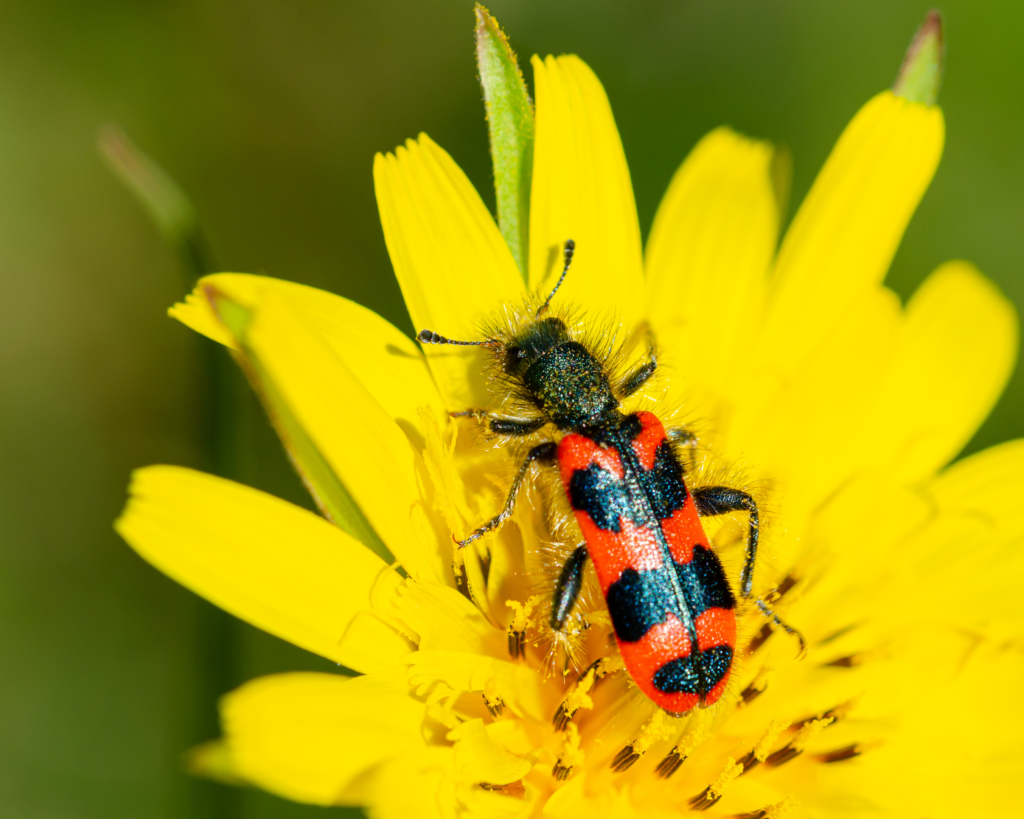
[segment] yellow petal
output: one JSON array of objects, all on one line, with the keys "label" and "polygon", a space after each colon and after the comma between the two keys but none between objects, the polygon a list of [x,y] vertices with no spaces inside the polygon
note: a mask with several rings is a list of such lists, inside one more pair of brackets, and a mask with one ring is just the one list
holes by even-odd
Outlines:
[{"label": "yellow petal", "polygon": [[[317,332],[277,293],[268,290],[251,310],[244,313],[232,326],[247,361],[250,377],[262,394],[272,390],[316,448],[390,552],[413,576],[444,577],[444,564],[436,550],[434,534],[422,523],[422,508],[415,476],[416,456],[409,439]],[[240,309],[231,292],[216,290],[213,295],[218,313],[225,316],[229,303]],[[267,400],[269,411],[277,410]]]},{"label": "yellow petal", "polygon": [[870,454],[861,436],[861,424],[866,413],[873,408],[879,382],[887,370],[900,319],[900,306],[894,294],[879,286],[851,307],[789,380],[781,377],[766,367],[753,373],[747,384],[748,400],[736,410],[735,420],[728,433],[728,454],[753,466],[759,476],[776,481],[786,505],[787,518],[792,524],[816,507],[863,465]]},{"label": "yellow petal", "polygon": [[506,635],[490,625],[475,605],[451,586],[435,582],[410,580],[400,586],[390,612],[402,623],[406,632],[414,636],[420,649],[488,654],[498,654]]},{"label": "yellow petal", "polygon": [[[897,474],[876,473],[845,485],[815,517],[814,528],[807,534],[815,559],[824,569],[804,603],[809,607],[816,600],[817,609],[795,607],[794,616],[802,619],[811,634],[826,635],[852,623],[858,623],[858,633],[884,645],[916,632],[941,626],[969,638],[968,652],[984,638],[994,645],[1024,644],[1024,615],[1019,604],[1018,579],[1024,571],[1024,521],[1016,511],[1024,489],[1024,441],[1014,441],[971,456],[925,484],[908,491]],[[862,608],[865,598],[887,616],[867,622]],[[943,600],[956,601],[949,606],[935,603]],[[840,646],[838,656],[850,653]],[[819,573],[805,565],[810,575]]]},{"label": "yellow petal", "polygon": [[549,716],[548,711],[553,704],[545,701],[537,671],[527,666],[485,655],[462,651],[440,650],[420,650],[406,657],[404,661],[409,665],[409,682],[425,693],[436,683],[442,683],[455,692],[481,692],[492,700],[499,699],[515,714],[543,721]]},{"label": "yellow petal", "polygon": [[[907,559],[917,559],[917,575],[926,578],[921,594],[932,587],[958,602],[943,618],[965,626],[978,628],[998,639],[1000,629],[1007,630],[1006,639],[1024,645],[1024,613],[1020,604],[1019,579],[1024,571],[1024,518],[1019,512],[1024,490],[1024,440],[1016,440],[977,453],[950,467],[928,485],[928,498],[940,514],[934,526],[906,544]],[[939,545],[946,545],[945,551],[939,552]]]},{"label": "yellow petal", "polygon": [[[387,247],[416,331],[428,328],[454,340],[481,340],[481,325],[492,318],[504,304],[521,302],[525,290],[519,270],[497,227],[473,186],[448,154],[423,133],[416,142],[411,140],[391,154],[375,156],[374,171],[377,199]],[[472,348],[430,346],[424,351],[449,410],[460,410],[479,403],[485,395],[481,352]]]},{"label": "yellow petal", "polygon": [[897,98],[890,92],[883,92],[867,103],[847,126],[797,214],[783,242],[776,265],[765,334],[760,346],[763,357],[784,369],[793,370],[868,287],[882,281],[906,227],[937,166],[943,146],[944,127],[941,109]]},{"label": "yellow petal", "polygon": [[[772,179],[773,148],[769,144],[747,139],[726,128],[716,129],[699,142],[675,175],[656,214],[646,252],[647,312],[664,352],[661,359],[676,371],[670,378],[685,382],[686,393],[709,414],[718,415],[708,401],[714,395],[736,390],[732,385],[745,382],[737,370],[749,349],[751,332],[759,325],[768,268],[776,247],[780,216]],[[691,384],[700,384],[702,393],[693,394]]]},{"label": "yellow petal", "polygon": [[[813,642],[835,633],[852,622],[859,623],[867,619],[863,609],[866,596],[880,607],[893,602],[884,597],[903,583],[903,595],[920,587],[913,575],[919,570],[916,561],[908,558],[905,544],[935,516],[935,503],[891,480],[884,472],[872,472],[849,481],[817,511],[806,534],[807,554],[801,574],[813,577],[813,594],[806,595],[795,608],[806,637]],[[886,590],[878,588],[884,582]]]},{"label": "yellow petal", "polygon": [[370,595],[374,585],[395,583],[395,576],[381,559],[326,520],[265,493],[213,476],[180,467],[158,466],[137,470],[133,476],[130,501],[115,528],[141,556],[175,580],[233,614],[270,633],[337,662],[356,667],[354,652],[342,650],[339,641],[356,613],[370,607]]},{"label": "yellow petal", "polygon": [[1011,523],[1024,528],[1024,516],[1015,513],[1024,489],[1024,439],[1018,439],[979,452],[948,467],[930,487],[931,492],[944,509],[965,511],[978,516],[989,522]]},{"label": "yellow petal", "polygon": [[1002,391],[1013,368],[1018,342],[1016,315],[1011,304],[972,266],[964,262],[950,262],[937,269],[921,286],[908,304],[900,343],[894,351],[891,371],[881,391],[876,415],[864,424],[876,463],[890,465],[895,474],[911,482],[929,474],[952,459],[974,434]]},{"label": "yellow petal", "polygon": [[206,295],[207,287],[223,290],[244,307],[251,308],[267,293],[273,293],[295,313],[331,350],[352,372],[386,412],[402,424],[412,428],[418,425],[418,409],[426,405],[440,411],[443,406],[418,345],[391,324],[370,310],[347,299],[319,289],[268,277],[245,274],[224,273],[204,277],[186,299],[169,310],[170,315],[196,331],[233,349],[237,349],[237,343],[215,314]]},{"label": "yellow petal", "polygon": [[526,775],[532,767],[529,761],[509,752],[493,738],[489,725],[485,725],[482,719],[467,720],[449,733],[447,738],[455,743],[455,765],[457,774],[468,783],[483,783],[504,785],[515,781]]},{"label": "yellow petal", "polygon": [[366,776],[360,778],[346,793],[346,803],[365,806],[369,819],[460,819],[464,814],[457,810],[457,793],[454,775],[454,750],[446,746],[431,746],[412,753],[407,753],[381,764]]},{"label": "yellow petal", "polygon": [[[1024,781],[1019,774],[1024,761],[1018,736],[1024,729],[1024,706],[1016,694],[1024,683],[1024,655],[1017,651],[975,645],[959,663],[952,674],[934,674],[936,664],[945,665],[943,654],[956,646],[947,639],[909,647],[913,658],[905,657],[883,683],[866,695],[876,700],[880,711],[886,706],[891,726],[884,744],[870,750],[857,760],[829,767],[828,776],[807,777],[800,794],[824,816],[834,810],[837,794],[858,795],[857,808],[845,815],[860,817],[878,816],[880,807],[892,816],[923,816],[951,819],[968,816],[1014,816],[1024,795]],[[936,719],[936,714],[956,709],[960,718]]]},{"label": "yellow petal", "polygon": [[386,623],[380,616],[370,611],[360,611],[351,621],[340,642],[340,649],[347,658],[345,666],[366,673],[382,672],[393,668],[416,648],[415,644]]},{"label": "yellow petal", "polygon": [[641,320],[644,307],[641,240],[632,187],[623,149],[606,94],[597,77],[583,61],[572,56],[533,58],[537,104],[530,219],[529,281],[532,290],[552,288],[562,267],[562,248],[566,240],[573,239],[577,245],[572,271],[557,298],[562,302],[575,301],[597,320],[623,320],[628,329]]},{"label": "yellow petal", "polygon": [[343,791],[356,777],[378,765],[423,747],[422,724],[426,706],[408,696],[403,684],[387,677],[371,676],[352,678],[329,674],[297,673],[258,678],[226,696],[221,703],[222,723],[236,772],[252,783],[292,800],[324,805],[346,802]]}]

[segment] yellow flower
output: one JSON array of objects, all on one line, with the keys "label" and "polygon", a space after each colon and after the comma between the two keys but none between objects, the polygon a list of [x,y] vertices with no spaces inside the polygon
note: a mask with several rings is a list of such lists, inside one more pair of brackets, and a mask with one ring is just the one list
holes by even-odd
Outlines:
[{"label": "yellow flower", "polygon": [[[304,673],[258,678],[222,701],[224,738],[195,751],[196,769],[313,804],[365,805],[373,817],[677,816],[689,810],[744,816],[997,816],[1015,815],[1024,796],[1024,650],[1019,584],[1024,568],[1024,441],[999,446],[946,467],[988,412],[1007,379],[1016,349],[1016,319],[1003,297],[969,263],[952,261],[934,272],[905,307],[881,283],[901,236],[938,163],[944,135],[940,109],[882,92],[846,128],[776,253],[781,214],[773,148],[722,128],[702,139],[673,178],[643,252],[628,170],[606,95],[590,68],[572,56],[534,60],[537,117],[526,282],[479,196],[448,154],[425,135],[375,161],[377,195],[387,245],[414,324],[456,338],[480,338],[479,326],[552,284],[564,240],[576,240],[575,265],[557,299],[583,308],[587,329],[626,337],[645,320],[658,336],[664,366],[656,384],[634,402],[698,429],[698,472],[743,480],[771,510],[754,587],[808,638],[807,656],[749,605],[742,613],[734,680],[719,704],[677,719],[655,710],[623,674],[580,672],[602,656],[615,666],[607,613],[593,588],[577,614],[566,674],[548,643],[543,604],[566,549],[547,514],[560,489],[522,499],[512,525],[460,552],[451,543],[498,510],[515,462],[474,440],[471,421],[451,422],[448,411],[502,403],[487,391],[480,348],[420,347],[384,320],[339,296],[272,279],[231,273],[208,277],[171,315],[231,349],[257,389],[324,518],[232,482],[173,466],[139,469],[117,529],[143,557],[184,585],[261,628],[350,668],[357,675]],[[708,528],[732,579],[739,573],[741,520]]]}]

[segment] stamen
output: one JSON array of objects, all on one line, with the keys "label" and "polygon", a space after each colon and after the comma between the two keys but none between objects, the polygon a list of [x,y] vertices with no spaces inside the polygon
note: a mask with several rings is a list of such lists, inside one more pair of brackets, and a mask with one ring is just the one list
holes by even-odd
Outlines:
[{"label": "stamen", "polygon": [[753,654],[772,636],[773,632],[770,625],[766,622],[758,632],[754,636],[751,640],[746,649],[746,654]]},{"label": "stamen", "polygon": [[507,600],[506,605],[514,611],[508,627],[508,653],[514,659],[524,657],[526,648],[526,632],[531,623],[531,615],[536,605],[536,599],[532,597],[523,604],[516,600]]},{"label": "stamen", "polygon": [[766,690],[769,676],[769,671],[767,667],[762,667],[754,678],[750,683],[740,694],[740,705],[747,705],[758,697]]},{"label": "stamen", "polygon": [[818,641],[818,646],[826,645],[851,632],[859,626],[859,624],[850,624],[839,629],[830,634]]},{"label": "stamen", "polygon": [[635,762],[641,758],[641,754],[635,752],[633,745],[627,745],[616,755],[611,764],[612,769],[617,773],[623,772],[629,769]]},{"label": "stamen", "polygon": [[756,767],[767,760],[771,749],[775,744],[779,737],[789,726],[788,722],[772,719],[762,738],[748,754],[740,760],[745,773]]},{"label": "stamen", "polygon": [[552,769],[552,776],[558,781],[563,781],[568,778],[574,767],[583,763],[584,755],[580,748],[580,736],[577,727],[570,723],[567,728],[563,750]]},{"label": "stamen", "polygon": [[490,697],[485,692],[483,695],[486,708],[492,717],[497,717],[503,714],[505,707],[503,699],[499,696]]},{"label": "stamen", "polygon": [[623,772],[628,769],[646,753],[649,748],[657,742],[666,739],[678,730],[676,720],[660,709],[642,728],[638,736],[618,753],[610,765],[615,772]]},{"label": "stamen", "polygon": [[859,698],[854,698],[837,705],[820,714],[802,719],[792,724],[792,729],[797,730],[802,728],[809,723],[816,720],[821,720],[830,718],[837,721],[845,718],[856,704]]},{"label": "stamen", "polygon": [[707,736],[707,721],[699,721],[693,730],[672,748],[668,755],[660,762],[656,770],[659,777],[667,779],[673,775],[687,758],[691,755]]},{"label": "stamen", "polygon": [[775,599],[779,599],[789,592],[799,581],[799,578],[792,572],[788,575],[787,575],[775,590]]},{"label": "stamen", "polygon": [[482,789],[494,792],[499,792],[509,796],[513,796],[520,797],[525,796],[525,787],[521,779],[517,781],[503,785],[482,782],[477,785]]},{"label": "stamen", "polygon": [[794,795],[790,795],[780,802],[755,812],[736,815],[733,819],[781,819],[799,805],[799,801]]},{"label": "stamen", "polygon": [[702,811],[709,809],[721,799],[727,786],[744,772],[743,766],[730,757],[726,762],[726,766],[722,773],[716,780],[697,796],[690,800],[691,809]]},{"label": "stamen", "polygon": [[821,664],[824,667],[854,668],[877,659],[883,658],[885,654],[884,650],[880,649],[872,649],[850,654]]},{"label": "stamen", "polygon": [[861,655],[858,654],[848,655],[826,663],[821,664],[826,667],[834,667],[849,668],[854,667],[862,663]]},{"label": "stamen", "polygon": [[525,654],[525,632],[516,630],[510,625],[508,629],[508,653],[514,659],[522,658]]},{"label": "stamen", "polygon": [[572,766],[564,766],[561,759],[559,759],[552,768],[552,776],[558,781],[563,781],[568,778],[572,771]]},{"label": "stamen", "polygon": [[861,747],[856,743],[854,743],[827,753],[817,755],[815,758],[819,761],[825,763],[833,763],[843,761],[857,757],[862,753]]},{"label": "stamen", "polygon": [[565,697],[559,706],[553,718],[553,722],[557,730],[562,731],[569,725],[577,712],[582,708],[593,709],[593,701],[589,695],[599,681],[609,674],[622,670],[621,661],[617,662],[611,658],[604,657],[598,659],[587,668],[574,687]]},{"label": "stamen", "polygon": [[672,776],[678,769],[688,756],[682,754],[678,746],[672,748],[668,755],[660,762],[656,769],[656,774],[661,778],[666,779]]},{"label": "stamen", "polygon": [[802,754],[807,745],[827,727],[835,721],[835,717],[828,717],[823,719],[815,719],[803,725],[791,741],[786,745],[766,758],[765,763],[771,766],[778,766],[785,763]]}]

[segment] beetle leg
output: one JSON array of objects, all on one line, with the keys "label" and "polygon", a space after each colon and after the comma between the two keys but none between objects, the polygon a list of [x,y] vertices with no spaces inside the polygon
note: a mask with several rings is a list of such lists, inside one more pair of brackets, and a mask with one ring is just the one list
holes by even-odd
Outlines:
[{"label": "beetle leg", "polygon": [[807,645],[804,637],[801,632],[784,621],[770,608],[764,600],[760,598],[756,598],[755,602],[762,614],[771,622],[796,638],[800,645],[800,655],[806,654]]},{"label": "beetle leg", "polygon": [[695,488],[692,493],[699,515],[703,517],[720,515],[738,511],[749,511],[749,526],[743,570],[741,575],[740,590],[743,597],[750,598],[759,536],[759,513],[755,502],[749,494],[743,491],[721,486]]},{"label": "beetle leg", "polygon": [[491,519],[475,530],[465,540],[456,540],[458,547],[462,548],[491,531],[500,528],[513,513],[518,493],[533,463],[553,463],[557,456],[557,444],[551,440],[537,445],[530,449],[514,478],[502,510],[498,515]]},{"label": "beetle leg", "polygon": [[588,555],[585,545],[581,543],[572,553],[565,562],[556,586],[551,609],[550,623],[552,630],[561,631],[578,598],[582,585],[583,571],[585,567]]},{"label": "beetle leg", "polygon": [[639,391],[650,379],[654,374],[657,368],[657,356],[652,332],[648,326],[646,330],[648,338],[648,355],[647,360],[639,365],[624,379],[619,388],[619,399],[625,399]]},{"label": "beetle leg", "polygon": [[787,624],[760,598],[753,598],[752,590],[754,569],[758,545],[759,529],[759,515],[756,503],[748,493],[738,490],[720,486],[695,488],[692,492],[699,516],[714,516],[739,511],[749,511],[749,528],[744,561],[740,584],[740,592],[744,598],[753,599],[759,609],[770,621],[798,639],[801,646],[801,654],[805,650],[806,644],[802,635],[798,630]]},{"label": "beetle leg", "polygon": [[666,436],[673,446],[684,448],[688,471],[693,471],[696,464],[696,449],[698,445],[698,438],[695,433],[684,427],[672,427],[666,430]]},{"label": "beetle leg", "polygon": [[450,417],[470,417],[486,422],[489,430],[495,434],[515,437],[526,436],[538,432],[547,422],[545,418],[529,419],[505,418],[494,414],[484,409],[469,409],[464,411],[450,413]]},{"label": "beetle leg", "polygon": [[696,434],[690,430],[683,427],[672,427],[666,430],[666,436],[673,444],[692,449],[698,447],[698,438]]}]

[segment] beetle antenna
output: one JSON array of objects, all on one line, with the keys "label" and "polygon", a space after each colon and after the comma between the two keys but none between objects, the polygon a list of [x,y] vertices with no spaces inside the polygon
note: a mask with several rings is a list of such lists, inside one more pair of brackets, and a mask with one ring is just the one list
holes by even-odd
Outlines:
[{"label": "beetle antenna", "polygon": [[419,332],[417,339],[420,343],[429,344],[467,346],[489,346],[493,345],[493,340],[467,341],[450,339],[428,329],[424,329]]},{"label": "beetle antenna", "polygon": [[560,277],[555,286],[545,301],[539,308],[536,314],[538,318],[547,310],[552,299],[562,284],[568,273],[571,265],[575,248],[575,243],[571,238],[565,242],[564,249],[564,267]]}]

